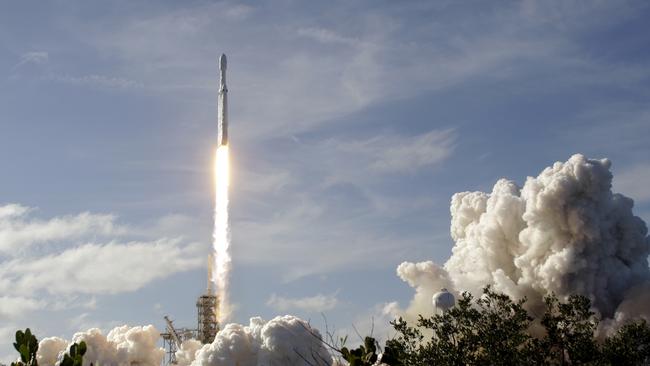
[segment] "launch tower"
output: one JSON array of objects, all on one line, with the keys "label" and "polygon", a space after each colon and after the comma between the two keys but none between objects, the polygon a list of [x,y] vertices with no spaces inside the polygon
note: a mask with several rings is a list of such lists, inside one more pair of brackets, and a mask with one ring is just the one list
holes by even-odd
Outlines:
[{"label": "launch tower", "polygon": [[180,348],[183,341],[191,339],[195,339],[205,344],[212,343],[219,329],[218,319],[219,305],[219,298],[213,289],[212,280],[212,269],[214,260],[212,255],[208,256],[208,284],[206,293],[198,297],[196,304],[198,317],[196,329],[180,328],[175,327],[172,321],[168,316],[164,316],[166,324],[166,330],[161,334],[166,352],[165,366],[171,366],[177,364],[175,353]]},{"label": "launch tower", "polygon": [[214,260],[212,255],[209,255],[208,262],[208,284],[206,293],[198,297],[196,305],[198,317],[197,332],[197,339],[203,343],[203,344],[212,343],[219,329],[218,319],[219,303],[219,299],[214,290],[212,277]]}]

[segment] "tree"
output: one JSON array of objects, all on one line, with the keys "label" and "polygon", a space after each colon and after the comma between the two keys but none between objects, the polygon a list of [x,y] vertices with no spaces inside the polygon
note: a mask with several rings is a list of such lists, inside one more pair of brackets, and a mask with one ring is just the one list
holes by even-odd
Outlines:
[{"label": "tree", "polygon": [[[590,300],[584,296],[572,295],[563,303],[553,294],[544,299],[546,307],[545,312],[537,322],[524,310],[525,299],[514,302],[507,295],[495,292],[489,286],[484,289],[482,296],[475,298],[470,293],[463,293],[455,306],[443,314],[425,318],[421,316],[414,327],[401,318],[391,323],[398,335],[385,344],[397,358],[398,362],[381,361],[391,366],[400,365],[408,366],[423,365],[568,365],[650,365],[650,326],[644,321],[628,324],[622,327],[613,335],[602,342],[598,342],[594,335],[599,322],[591,310]],[[541,325],[543,331],[540,337],[531,336],[530,331],[533,324]]]},{"label": "tree", "polygon": [[594,337],[594,332],[598,326],[598,321],[591,310],[591,304],[589,299],[583,296],[571,295],[566,303],[561,303],[554,294],[545,298],[546,310],[541,321],[547,335],[536,343],[536,354],[545,355],[544,364],[597,364],[601,360],[599,348]]},{"label": "tree", "polygon": [[[416,327],[411,327],[401,318],[391,323],[398,332],[397,337],[387,343],[393,349],[400,351],[403,356],[404,365],[423,365],[427,364],[446,365],[488,364],[497,365],[507,365],[528,363],[528,354],[523,346],[531,338],[526,332],[531,319],[523,307],[525,300],[514,302],[506,295],[494,292],[490,287],[486,287],[481,297],[474,299],[472,295],[466,292],[462,294],[456,306],[444,313],[427,318],[420,316]],[[432,335],[426,338],[423,334],[423,330],[429,331]]]},{"label": "tree", "polygon": [[616,334],[606,339],[602,347],[602,357],[608,364],[615,365],[646,365],[650,363],[650,328],[645,320],[638,322],[629,323],[620,328]]}]

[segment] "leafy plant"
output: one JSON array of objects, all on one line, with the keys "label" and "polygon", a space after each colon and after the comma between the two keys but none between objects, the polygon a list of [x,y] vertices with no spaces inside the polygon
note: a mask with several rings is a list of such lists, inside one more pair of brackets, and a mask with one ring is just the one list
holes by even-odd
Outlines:
[{"label": "leafy plant", "polygon": [[365,337],[364,344],[355,349],[350,350],[346,347],[342,347],[341,350],[342,357],[352,366],[369,366],[373,364],[377,361],[376,346],[376,342],[374,338],[370,337]]},{"label": "leafy plant", "polygon": [[[16,340],[13,344],[15,349],[20,353],[20,361],[12,362],[10,366],[38,366],[37,360],[38,342],[37,338],[32,334],[30,329],[28,327],[24,332],[20,330],[16,332]],[[82,341],[79,344],[75,343],[72,344],[68,353],[64,354],[63,358],[61,361],[60,366],[82,366],[83,362],[83,356],[87,350],[86,342]]]},{"label": "leafy plant", "polygon": [[37,362],[36,355],[38,348],[38,341],[29,328],[27,328],[24,332],[20,330],[16,331],[15,340],[16,340],[13,344],[15,349],[19,352],[20,356],[20,361],[11,363],[11,366],[37,366]]},{"label": "leafy plant", "polygon": [[348,362],[350,366],[370,366],[375,365],[379,362],[393,366],[401,366],[402,364],[400,358],[401,353],[396,349],[392,348],[388,343],[384,348],[384,352],[380,354],[377,353],[378,349],[378,342],[372,337],[365,337],[364,344],[355,349],[350,350],[346,347],[341,347],[340,352],[344,360]]},{"label": "leafy plant", "polygon": [[60,366],[82,366],[83,360],[83,355],[86,353],[87,349],[86,343],[82,340],[79,344],[75,343],[70,346],[69,352],[65,354],[63,359],[60,364]]}]

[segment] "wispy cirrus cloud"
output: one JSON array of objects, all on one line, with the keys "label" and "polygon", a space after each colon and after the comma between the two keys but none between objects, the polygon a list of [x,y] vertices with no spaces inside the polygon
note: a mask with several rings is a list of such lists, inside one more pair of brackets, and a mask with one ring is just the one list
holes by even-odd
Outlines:
[{"label": "wispy cirrus cloud", "polygon": [[343,36],[337,33],[332,30],[326,28],[307,27],[303,28],[297,28],[296,33],[300,36],[315,40],[319,42],[326,43],[337,43],[351,45],[356,45],[359,41],[353,38]]},{"label": "wispy cirrus cloud", "polygon": [[285,312],[298,310],[308,312],[322,312],[334,309],[339,303],[335,293],[330,295],[319,294],[312,296],[296,298],[279,296],[275,294],[272,294],[265,304],[277,311]]},{"label": "wispy cirrus cloud", "polygon": [[370,161],[369,165],[372,170],[381,173],[398,173],[419,171],[424,168],[440,163],[447,159],[453,151],[456,137],[452,128],[444,130],[433,130],[423,134],[409,137],[390,135],[381,135],[366,140],[341,143],[337,148],[349,154],[357,154],[367,157]]},{"label": "wispy cirrus cloud", "polygon": [[78,76],[68,75],[57,75],[53,74],[46,77],[47,80],[75,85],[107,88],[126,89],[143,88],[144,84],[140,82],[121,77],[116,77],[94,74]]},{"label": "wispy cirrus cloud", "polygon": [[34,64],[39,65],[46,64],[49,60],[49,53],[44,51],[32,51],[22,54],[20,57],[20,61],[14,66],[14,70],[24,65],[29,64]]}]

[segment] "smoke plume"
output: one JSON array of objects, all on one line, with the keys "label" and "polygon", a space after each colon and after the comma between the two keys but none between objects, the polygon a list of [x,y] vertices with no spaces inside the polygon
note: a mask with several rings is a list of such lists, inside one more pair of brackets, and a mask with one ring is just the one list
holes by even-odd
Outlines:
[{"label": "smoke plume", "polygon": [[[279,366],[283,365],[306,366],[311,365],[328,366],[332,364],[332,358],[321,341],[320,333],[303,320],[293,316],[286,315],[277,317],[267,322],[258,317],[251,318],[248,326],[237,324],[228,324],[217,335],[214,341],[210,344],[205,345],[196,352],[194,358],[186,358],[187,351],[184,355],[182,364],[178,353],[179,366],[213,366],[228,365],[251,366]],[[195,346],[184,344],[193,341],[185,341],[182,348],[190,348]]]},{"label": "smoke plume", "polygon": [[91,362],[95,365],[124,365],[159,366],[166,352],[157,346],[160,335],[157,329],[153,325],[132,327],[124,325],[113,329],[105,336],[96,328],[74,334],[71,343],[57,337],[45,338],[40,341],[37,356],[38,363],[42,366],[52,366],[61,361],[64,353],[68,351],[71,344],[83,341],[87,344],[87,351],[84,357],[84,366],[88,366]]},{"label": "smoke plume", "polygon": [[[311,365],[326,366],[333,365],[332,357],[321,341],[321,334],[305,321],[293,316],[287,315],[277,317],[267,322],[258,317],[251,318],[248,326],[237,324],[227,324],[217,335],[212,343],[204,345],[196,340],[185,340],[175,354],[179,366],[221,366],[228,365],[251,366],[307,366]],[[74,334],[71,343],[59,337],[44,338],[39,344],[37,359],[40,366],[56,366],[72,343],[86,341],[87,351],[84,357],[84,366],[95,365],[138,366],[159,366],[165,354],[164,349],[158,347],[159,333],[154,326],[139,327],[120,326],[113,329],[105,336],[96,328]]]},{"label": "smoke plume", "polygon": [[451,201],[451,236],[455,243],[450,259],[441,267],[432,262],[414,263],[403,262],[397,269],[398,275],[416,289],[416,295],[406,311],[407,315],[432,313],[431,296],[442,287],[479,294],[484,285],[491,285],[497,290],[516,298],[526,297],[531,310],[535,313],[541,309],[543,296],[553,293],[562,298],[571,294],[581,294],[590,298],[594,308],[607,323],[618,322],[631,318],[650,316],[650,272],[647,259],[650,252],[650,241],[645,223],[632,213],[633,199],[611,192],[612,178],[609,159],[593,160],[575,154],[567,162],[557,162],[544,170],[535,178],[529,176],[521,189],[512,181],[501,179],[494,186],[491,193],[465,192],[455,194]]},{"label": "smoke plume", "polygon": [[215,282],[220,302],[217,314],[219,323],[227,319],[230,313],[229,298],[228,300],[229,291],[228,286],[231,263],[230,248],[229,213],[229,178],[230,180],[229,153],[228,146],[223,145],[217,149],[215,161],[215,215],[213,237],[214,261],[215,259],[214,267],[211,276],[211,280]]}]

